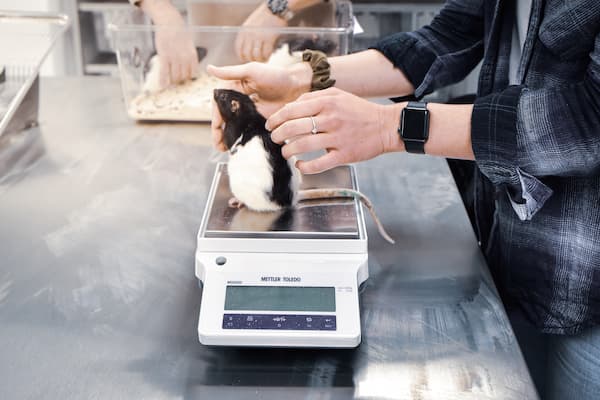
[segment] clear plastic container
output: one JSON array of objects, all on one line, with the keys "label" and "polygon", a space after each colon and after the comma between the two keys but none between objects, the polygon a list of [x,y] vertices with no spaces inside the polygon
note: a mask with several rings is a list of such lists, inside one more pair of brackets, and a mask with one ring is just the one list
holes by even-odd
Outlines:
[{"label": "clear plastic container", "polygon": [[[59,36],[65,32],[69,25],[69,20],[67,16],[59,14],[13,11],[0,11],[0,137],[8,131],[20,130],[28,124],[20,120],[15,122],[15,115],[23,100],[36,80],[42,63],[50,51]],[[30,115],[29,119],[37,120],[37,115]],[[34,96],[37,104],[37,91]]]},{"label": "clear plastic container", "polygon": [[201,57],[196,79],[183,85],[173,86],[161,91],[149,91],[146,84],[152,64],[151,59],[155,55],[154,36],[158,29],[171,29],[175,28],[152,26],[140,11],[133,8],[123,18],[123,22],[113,22],[108,28],[111,35],[113,47],[117,55],[123,93],[128,115],[135,120],[163,120],[210,121],[212,89],[219,83],[216,79],[207,75],[205,71],[206,65],[231,65],[243,63],[236,54],[234,43],[239,34],[267,34],[276,37],[276,48],[284,49],[286,43],[291,50],[314,48],[323,50],[330,55],[346,54],[351,47],[353,24],[351,2],[344,0],[334,0],[314,6],[296,14],[287,27],[242,27],[243,20],[263,1],[250,0],[206,1],[188,1],[187,13],[189,24],[184,29],[191,35]]}]

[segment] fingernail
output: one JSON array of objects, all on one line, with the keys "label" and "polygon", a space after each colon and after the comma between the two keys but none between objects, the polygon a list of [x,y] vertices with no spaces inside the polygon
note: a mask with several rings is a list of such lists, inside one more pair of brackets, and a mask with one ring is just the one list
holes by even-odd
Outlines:
[{"label": "fingernail", "polygon": [[270,132],[271,130],[269,126],[268,120],[265,124],[265,129],[269,131]]}]

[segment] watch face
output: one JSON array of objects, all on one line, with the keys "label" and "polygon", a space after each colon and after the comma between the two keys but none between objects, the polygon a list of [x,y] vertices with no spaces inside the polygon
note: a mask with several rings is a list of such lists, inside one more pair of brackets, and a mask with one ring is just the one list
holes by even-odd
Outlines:
[{"label": "watch face", "polygon": [[428,134],[427,123],[427,110],[416,110],[405,108],[403,111],[403,122],[402,137],[406,139],[413,140],[423,140],[427,139]]}]

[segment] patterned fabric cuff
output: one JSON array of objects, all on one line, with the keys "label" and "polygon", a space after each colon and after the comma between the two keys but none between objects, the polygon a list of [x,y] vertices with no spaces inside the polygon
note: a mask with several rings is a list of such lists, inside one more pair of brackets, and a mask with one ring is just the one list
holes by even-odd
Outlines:
[{"label": "patterned fabric cuff", "polygon": [[530,220],[552,194],[552,190],[535,177],[527,173],[519,168],[517,134],[517,109],[523,86],[510,86],[506,90],[476,99],[472,115],[472,145],[476,161],[482,173],[488,177],[493,184],[499,187],[504,187],[516,213],[521,220]]},{"label": "patterned fabric cuff", "polygon": [[420,44],[419,40],[410,33],[406,32],[400,32],[384,38],[370,48],[378,51],[393,63],[393,65],[402,71],[415,88],[415,97],[420,98],[428,93],[428,88],[422,85],[428,72],[436,59],[436,55],[428,48]]},{"label": "patterned fabric cuff", "polygon": [[314,50],[305,50],[302,55],[302,59],[310,64],[313,74],[311,84],[311,91],[322,90],[330,87],[335,84],[335,80],[330,78],[331,69],[329,63],[328,63],[326,54],[320,51]]}]

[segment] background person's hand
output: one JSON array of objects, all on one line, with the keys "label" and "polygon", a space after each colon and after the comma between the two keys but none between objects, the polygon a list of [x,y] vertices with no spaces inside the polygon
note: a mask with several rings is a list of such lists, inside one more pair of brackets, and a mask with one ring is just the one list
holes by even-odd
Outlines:
[{"label": "background person's hand", "polygon": [[[283,144],[282,153],[286,159],[299,154],[322,150],[326,150],[326,154],[312,160],[299,160],[297,166],[301,172],[308,174],[321,172],[343,164],[367,160],[398,147],[398,134],[391,135],[390,132],[395,133],[394,124],[398,125],[399,107],[392,108],[377,104],[335,88],[330,88],[325,90],[303,94],[296,101],[286,105],[267,119],[267,128],[272,131],[272,141]],[[313,117],[318,133],[311,134],[313,126],[310,116]]]},{"label": "background person's hand", "polygon": [[142,3],[142,8],[150,17],[156,26],[155,41],[155,46],[160,62],[160,85],[162,89],[172,84],[177,84],[192,78],[196,73],[198,66],[198,58],[191,32],[186,29],[186,24],[183,18],[177,9],[169,1],[163,0],[144,0]]},{"label": "background person's hand", "polygon": [[237,55],[242,62],[259,61],[267,61],[274,50],[274,46],[277,39],[277,34],[272,30],[253,30],[252,27],[256,27],[260,28],[265,27],[269,28],[274,27],[283,27],[287,26],[287,22],[282,18],[272,13],[268,8],[265,1],[252,12],[244,22],[242,27],[247,29],[242,29],[235,39],[235,50]]}]

